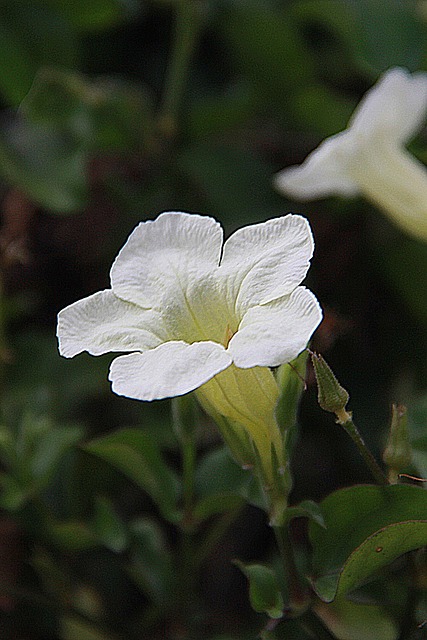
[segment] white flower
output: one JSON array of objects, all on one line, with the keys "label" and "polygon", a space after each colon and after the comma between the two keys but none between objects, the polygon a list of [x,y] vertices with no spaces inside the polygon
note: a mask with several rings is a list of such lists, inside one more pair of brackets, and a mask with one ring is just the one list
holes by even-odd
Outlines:
[{"label": "white flower", "polygon": [[222,227],[213,218],[178,212],[168,212],[137,226],[118,255],[111,269],[111,289],[98,292],[67,307],[58,314],[59,353],[68,358],[86,350],[95,356],[108,352],[131,352],[113,359],[109,377],[117,394],[142,400],[151,400],[180,395],[197,389],[202,401],[247,430],[261,454],[270,457],[272,443],[280,454],[282,444],[273,413],[279,391],[270,368],[291,361],[302,351],[321,319],[321,311],[315,296],[300,284],[306,274],[313,251],[313,241],[308,222],[300,216],[289,215],[238,230],[223,244]]},{"label": "white flower", "polygon": [[288,168],[277,174],[274,181],[277,189],[287,195],[300,200],[321,198],[331,195],[353,196],[363,195],[379,207],[408,233],[427,242],[427,172],[424,166],[406,150],[405,146],[421,128],[427,109],[427,73],[420,72],[412,75],[404,69],[394,68],[385,73],[373,88],[368,91],[356,109],[346,130],[323,141],[317,149],[310,154],[302,165]]}]

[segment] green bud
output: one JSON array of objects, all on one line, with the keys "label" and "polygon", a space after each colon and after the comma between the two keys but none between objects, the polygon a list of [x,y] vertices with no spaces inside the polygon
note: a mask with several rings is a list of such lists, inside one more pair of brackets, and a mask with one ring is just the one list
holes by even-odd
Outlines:
[{"label": "green bud", "polygon": [[405,406],[392,404],[392,416],[388,440],[383,455],[383,461],[388,467],[399,472],[411,463],[412,457],[412,451],[409,439],[407,420],[407,411]]},{"label": "green bud", "polygon": [[345,410],[349,399],[349,394],[340,384],[329,366],[321,355],[311,352],[311,357],[318,387],[318,402],[322,409],[336,414],[339,423],[343,424],[351,419],[351,415]]}]

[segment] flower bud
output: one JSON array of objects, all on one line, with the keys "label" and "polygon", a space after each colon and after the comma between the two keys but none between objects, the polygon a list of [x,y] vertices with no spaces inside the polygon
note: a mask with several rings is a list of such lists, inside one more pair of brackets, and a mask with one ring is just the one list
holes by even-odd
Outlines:
[{"label": "flower bud", "polygon": [[311,357],[318,387],[318,402],[322,409],[329,412],[335,413],[339,423],[343,424],[351,419],[351,414],[346,411],[346,407],[349,399],[349,394],[340,384],[329,366],[321,355],[312,352]]}]

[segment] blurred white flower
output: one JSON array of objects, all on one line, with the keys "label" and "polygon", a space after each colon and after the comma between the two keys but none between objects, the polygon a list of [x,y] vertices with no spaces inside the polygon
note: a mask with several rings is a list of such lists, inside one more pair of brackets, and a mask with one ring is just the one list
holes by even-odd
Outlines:
[{"label": "blurred white flower", "polygon": [[427,242],[427,170],[405,147],[422,127],[427,108],[427,73],[419,72],[412,75],[402,68],[394,68],[385,73],[363,98],[352,116],[346,130],[326,139],[306,159],[302,165],[286,168],[275,176],[275,186],[282,193],[293,198],[304,200],[315,199],[333,195],[350,196],[363,195],[379,207],[403,229],[408,233]]},{"label": "blurred white flower", "polygon": [[109,377],[117,394],[142,400],[151,400],[180,395],[197,389],[201,399],[219,413],[245,427],[262,455],[270,457],[272,443],[281,455],[281,437],[273,414],[279,390],[270,368],[291,361],[303,350],[321,319],[321,311],[315,296],[300,284],[306,274],[313,251],[313,240],[307,219],[291,214],[237,230],[223,245],[222,227],[213,218],[178,212],[168,212],[137,226],[118,255],[111,269],[111,289],[100,291],[67,307],[59,313],[57,331],[60,353],[67,358],[86,350],[94,356],[109,352],[131,352],[113,359]]}]

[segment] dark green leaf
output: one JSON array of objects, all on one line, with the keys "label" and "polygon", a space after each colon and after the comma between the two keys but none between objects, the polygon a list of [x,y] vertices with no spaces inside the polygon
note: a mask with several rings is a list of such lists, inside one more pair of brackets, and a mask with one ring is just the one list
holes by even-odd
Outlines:
[{"label": "dark green leaf", "polygon": [[54,545],[65,551],[81,551],[99,546],[99,542],[95,534],[87,527],[85,523],[76,521],[72,521],[55,524],[50,524],[49,528],[47,532],[50,540]]},{"label": "dark green leaf", "polygon": [[83,436],[83,429],[79,427],[57,427],[52,425],[50,429],[37,440],[29,462],[31,469],[31,475],[34,482],[39,490],[47,486],[52,479],[64,455],[79,442]]},{"label": "dark green leaf", "polygon": [[197,521],[203,521],[214,515],[226,512],[227,511],[237,511],[246,503],[243,497],[229,493],[217,493],[213,495],[204,497],[196,503],[193,512],[193,518]]},{"label": "dark green leaf", "polygon": [[426,28],[417,17],[416,4],[413,0],[351,0],[351,4],[359,25],[359,36],[355,41],[359,47],[359,55],[361,60],[375,70],[381,71],[393,66],[402,66],[414,71],[419,69],[425,51],[426,39]]},{"label": "dark green leaf", "polygon": [[3,125],[0,131],[0,171],[8,181],[21,189],[35,202],[49,209],[64,213],[81,208],[85,205],[87,196],[86,189],[86,160],[84,149],[70,134],[46,125],[35,125],[22,118],[17,117]]},{"label": "dark green leaf", "polygon": [[235,563],[247,577],[249,581],[249,595],[252,608],[257,612],[266,613],[270,618],[277,619],[282,617],[284,605],[283,599],[275,572],[270,568],[263,565],[255,564],[245,564],[237,560]]},{"label": "dark green leaf", "polygon": [[326,527],[321,508],[319,504],[311,500],[306,500],[296,505],[288,508],[286,512],[286,518],[287,522],[295,518],[301,517],[305,517],[321,526],[321,527],[326,528]]},{"label": "dark green leaf", "polygon": [[91,527],[101,543],[111,550],[118,553],[125,550],[127,546],[127,535],[126,528],[116,512],[110,500],[104,497],[98,496],[95,501],[95,510]]},{"label": "dark green leaf", "polygon": [[179,484],[175,474],[163,459],[157,443],[140,429],[127,428],[94,440],[85,446],[85,450],[101,458],[122,472],[138,486],[149,494],[166,518],[175,522],[180,517],[177,510],[178,488]]},{"label": "dark green leaf", "polygon": [[310,522],[310,536],[313,547],[313,584],[318,595],[325,601],[332,601],[337,593],[343,594],[358,586],[373,574],[403,553],[427,544],[427,492],[418,487],[401,485],[392,485],[384,487],[365,485],[338,490],[327,497],[320,505],[326,526],[326,530],[314,522]]},{"label": "dark green leaf", "polygon": [[175,585],[175,575],[171,556],[163,533],[158,524],[149,518],[140,518],[131,525],[130,530],[132,541],[130,553],[130,559],[129,572],[135,581],[147,596],[164,608],[167,604],[171,605],[171,600],[173,596]]},{"label": "dark green leaf", "polygon": [[243,498],[248,502],[262,509],[265,509],[265,501],[257,482],[251,471],[242,469],[237,463],[233,461],[226,447],[222,447],[208,453],[199,463],[196,473],[196,491],[202,500],[200,509],[209,508],[209,504],[215,505],[219,495],[224,499],[228,495],[229,504],[237,505],[236,497]]},{"label": "dark green leaf", "polygon": [[305,49],[304,43],[293,23],[291,13],[275,9],[267,2],[242,2],[231,0],[224,3],[219,18],[219,26],[227,41],[241,69],[271,98],[275,99],[280,104],[293,88],[305,85],[312,79],[312,66],[310,57]]}]

